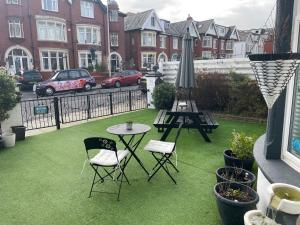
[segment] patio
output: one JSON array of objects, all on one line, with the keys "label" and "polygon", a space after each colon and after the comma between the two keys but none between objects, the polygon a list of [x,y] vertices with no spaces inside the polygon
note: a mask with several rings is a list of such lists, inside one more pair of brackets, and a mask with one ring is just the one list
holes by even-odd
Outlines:
[{"label": "patio", "polygon": [[[192,224],[219,225],[220,221],[213,193],[213,187],[216,181],[215,170],[219,167],[224,165],[222,152],[227,148],[232,130],[241,131],[259,136],[263,133],[266,125],[218,119],[220,127],[211,134],[212,143],[207,143],[199,135],[198,131],[183,129],[177,145],[179,173],[175,175],[178,184],[174,185],[162,170],[148,183],[145,174],[134,160],[130,162],[126,172],[132,185],[124,183],[122,190],[120,201],[118,202],[115,195],[94,193],[92,198],[87,198],[93,174],[91,169],[87,164],[82,175],[80,173],[86,157],[83,144],[83,139],[92,136],[100,136],[113,138],[117,140],[115,136],[109,135],[106,131],[107,127],[130,120],[150,125],[152,129],[144,138],[137,153],[149,171],[155,163],[150,154],[141,149],[149,139],[159,139],[161,134],[152,126],[157,110],[145,110],[137,112],[130,113],[80,125],[37,136],[29,137],[24,142],[18,142],[15,148],[0,150],[0,193],[0,224],[65,224],[124,224]],[[117,185],[109,180],[102,185],[96,185],[95,190],[117,192]],[[168,140],[174,139],[174,130]]]}]

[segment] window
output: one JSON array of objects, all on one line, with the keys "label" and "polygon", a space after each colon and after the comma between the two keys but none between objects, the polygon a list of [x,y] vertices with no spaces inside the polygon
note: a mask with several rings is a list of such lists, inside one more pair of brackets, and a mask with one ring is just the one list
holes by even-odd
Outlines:
[{"label": "window", "polygon": [[157,64],[156,63],[156,53],[147,52],[143,52],[142,55],[142,68],[147,68],[151,69],[153,65]]},{"label": "window", "polygon": [[90,18],[94,18],[94,4],[92,2],[82,1],[80,2],[81,10],[81,16],[84,17]]},{"label": "window", "polygon": [[111,46],[118,46],[118,33],[112,33],[111,32],[110,37]]},{"label": "window", "polygon": [[207,36],[203,38],[203,47],[210,48],[212,47],[212,37],[208,36]]},{"label": "window", "polygon": [[171,61],[179,61],[180,60],[180,56],[176,53],[174,53],[171,58]]},{"label": "window", "polygon": [[225,34],[225,28],[224,27],[220,27],[219,30],[220,35],[224,36]]},{"label": "window", "polygon": [[142,46],[156,47],[156,33],[154,32],[142,32]]},{"label": "window", "polygon": [[246,53],[251,53],[252,47],[252,45],[250,44],[246,44]]},{"label": "window", "polygon": [[88,44],[101,45],[100,34],[100,27],[96,26],[84,25],[78,25],[77,28],[77,39],[79,44]]},{"label": "window", "polygon": [[61,72],[57,75],[57,79],[61,80],[59,81],[64,81],[69,80],[69,73],[67,71],[63,71]]},{"label": "window", "polygon": [[160,38],[160,48],[166,48],[166,36],[161,35]]},{"label": "window", "polygon": [[233,41],[227,41],[226,44],[226,50],[232,50],[233,48]]},{"label": "window", "polygon": [[214,39],[213,42],[213,48],[216,49],[217,49],[217,47],[218,39]]},{"label": "window", "polygon": [[135,43],[135,41],[133,37],[131,39],[131,44],[134,45]]},{"label": "window", "polygon": [[151,26],[154,27],[155,27],[155,17],[153,15],[151,18]]},{"label": "window", "polygon": [[58,12],[58,0],[42,0],[42,9],[45,10]]},{"label": "window", "polygon": [[178,49],[178,38],[174,37],[173,38],[173,49]]},{"label": "window", "polygon": [[38,20],[37,22],[38,40],[45,41],[56,41],[65,42],[67,41],[66,32],[66,27],[65,23],[55,21],[47,20]]},{"label": "window", "polygon": [[118,11],[116,10],[110,10],[109,14],[109,18],[110,22],[118,22]]},{"label": "window", "polygon": [[20,19],[21,18],[12,18],[8,20],[9,26],[9,37],[12,38],[23,38],[24,36],[23,28],[23,24]]},{"label": "window", "polygon": [[[79,67],[83,68],[87,68],[93,66],[92,62],[92,58],[91,53],[90,51],[79,51],[78,54],[78,59],[79,57],[78,63],[79,61]],[[95,60],[96,64],[100,65],[101,61],[101,53],[100,51],[96,51],[95,54]]]},{"label": "window", "polygon": [[202,58],[205,59],[211,59],[212,58],[212,54],[211,51],[203,51],[202,54]]},{"label": "window", "polygon": [[7,5],[8,4],[12,4],[21,5],[21,0],[6,0]]},{"label": "window", "polygon": [[77,79],[81,78],[81,75],[79,70],[72,70],[70,71],[69,72],[69,79],[73,80],[77,80]]},{"label": "window", "polygon": [[221,50],[224,50],[225,41],[223,40],[221,40]]},{"label": "window", "polygon": [[62,70],[67,69],[68,59],[68,54],[66,50],[63,51],[59,50],[41,50],[40,53],[41,62],[41,67],[42,71],[49,71]]}]

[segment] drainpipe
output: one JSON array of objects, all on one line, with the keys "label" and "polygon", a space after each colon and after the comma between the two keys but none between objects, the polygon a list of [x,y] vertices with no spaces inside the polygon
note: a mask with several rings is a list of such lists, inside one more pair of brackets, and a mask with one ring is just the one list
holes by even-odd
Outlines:
[{"label": "drainpipe", "polygon": [[30,37],[31,43],[32,59],[33,68],[36,68],[36,62],[34,42],[33,36],[32,23],[32,16],[30,10],[30,5],[29,7],[30,2],[31,1],[27,0],[27,6],[28,16],[27,14],[29,22]]},{"label": "drainpipe", "polygon": [[[77,41],[75,44],[74,37],[74,36],[77,37],[77,31],[75,26],[75,32],[74,34],[73,20],[72,9],[72,5],[73,3],[68,2],[69,6],[69,10],[70,26],[70,33],[72,49],[71,48],[73,60],[73,68],[79,67],[79,59],[77,55],[76,57],[76,53],[78,53],[76,43],[77,45]],[[67,60],[67,56],[66,58],[66,63],[67,67],[71,67],[72,69],[72,66],[70,66],[70,56],[69,59],[69,63]],[[67,39],[68,37],[68,28],[66,28],[67,30]],[[77,60],[76,59],[77,57]],[[77,65],[76,63],[77,62]]]},{"label": "drainpipe", "polygon": [[[284,117],[285,103],[286,95],[286,91],[285,89],[275,103],[268,117],[268,121],[267,132],[268,136],[266,142],[265,149],[265,153],[266,159],[280,159],[281,155],[282,140]],[[285,53],[291,51],[291,36],[293,17],[294,0],[277,0],[277,5],[276,22],[275,29],[276,33],[275,36],[274,49],[274,53]]]}]

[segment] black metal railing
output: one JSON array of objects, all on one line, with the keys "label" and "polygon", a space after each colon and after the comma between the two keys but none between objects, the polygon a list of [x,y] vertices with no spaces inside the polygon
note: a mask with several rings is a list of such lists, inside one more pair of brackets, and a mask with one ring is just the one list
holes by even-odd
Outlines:
[{"label": "black metal railing", "polygon": [[[106,93],[98,93],[85,95],[69,96],[46,98],[42,98],[31,100],[25,100],[21,101],[23,123],[27,128],[27,130],[31,130],[57,126],[59,130],[61,124],[69,123],[91,119],[120,113],[133,111],[141,109],[147,108],[147,96],[142,90],[132,90],[128,91],[122,91]],[[48,112],[36,113],[35,111],[35,107],[43,107],[43,106],[48,108]]]}]

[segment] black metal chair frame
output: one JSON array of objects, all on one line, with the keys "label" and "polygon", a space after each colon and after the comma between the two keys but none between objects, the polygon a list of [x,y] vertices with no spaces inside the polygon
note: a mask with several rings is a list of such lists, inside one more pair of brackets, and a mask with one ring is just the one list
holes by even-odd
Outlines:
[{"label": "black metal chair frame", "polygon": [[[125,161],[122,165],[119,161],[117,153],[116,143],[114,140],[105,138],[97,137],[96,137],[85,138],[84,142],[86,150],[87,158],[90,162],[89,150],[99,150],[101,149],[115,152],[117,163],[116,165],[108,166],[101,165],[95,164],[90,163],[90,165],[94,171],[95,172],[89,194],[89,199],[91,196],[92,192],[96,192],[98,191],[93,191],[93,188],[95,184],[99,182],[103,183],[105,179],[105,178],[109,177],[113,180],[117,182],[118,182],[119,179],[115,179],[112,175],[114,173],[119,169],[121,173],[117,177],[121,176],[121,178],[119,184],[119,189],[117,195],[117,200],[119,200],[122,185],[124,176],[128,184],[130,184],[128,179],[126,175],[125,174],[124,169],[126,165],[126,157],[121,161]],[[101,175],[99,171],[98,172],[99,167],[103,169],[106,174],[105,175]],[[112,170],[108,172],[107,168],[112,168]],[[96,176],[100,177],[98,178],[100,179],[96,180]],[[102,192],[105,193],[109,193],[107,192]]]},{"label": "black metal chair frame", "polygon": [[[149,182],[157,172],[162,168],[171,179],[176,185],[176,181],[170,173],[168,168],[167,165],[169,164],[174,168],[176,172],[180,172],[179,171],[177,168],[170,159],[170,158],[173,154],[176,147],[179,136],[184,123],[182,122],[180,122],[177,133],[175,139],[175,144],[173,149],[171,153],[167,153],[151,152],[153,156],[157,162],[155,166],[153,167],[152,172],[149,177],[148,180]],[[156,156],[158,155],[162,156],[160,157]]]}]

